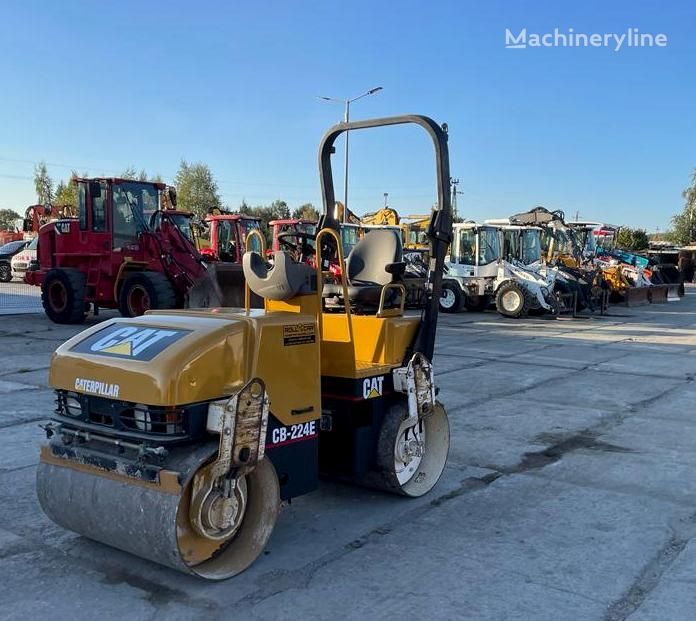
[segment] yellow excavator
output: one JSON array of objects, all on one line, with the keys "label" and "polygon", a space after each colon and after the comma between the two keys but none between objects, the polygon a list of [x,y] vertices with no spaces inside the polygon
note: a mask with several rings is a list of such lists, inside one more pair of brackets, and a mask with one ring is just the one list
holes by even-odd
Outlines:
[{"label": "yellow excavator", "polygon": [[381,226],[398,226],[400,222],[400,218],[398,212],[390,207],[386,206],[377,211],[365,214],[361,218],[362,225]]},{"label": "yellow excavator", "polygon": [[[317,489],[320,474],[411,497],[424,495],[436,484],[445,466],[450,443],[446,408],[438,401],[432,365],[445,252],[452,238],[447,132],[427,116],[411,115],[337,124],[321,140],[319,156],[324,213],[319,222],[316,243],[321,255],[314,268],[278,249],[269,264],[264,253],[248,250],[259,232],[250,231],[242,264],[248,289],[246,309],[155,310],[137,318],[105,320],[59,346],[51,361],[49,381],[55,391],[56,410],[45,429],[49,441],[41,447],[36,489],[42,509],[57,524],[98,541],[173,568],[213,580],[231,577],[245,569],[261,554],[274,528],[282,503]],[[349,256],[338,284],[324,286],[325,268],[336,256],[343,263],[331,165],[334,142],[343,132],[414,123],[425,130],[434,144],[439,199],[428,227],[430,255],[425,308],[417,316],[404,315],[401,240],[392,230],[374,231],[359,241]],[[249,293],[263,297],[264,309],[249,309]]]},{"label": "yellow excavator", "polygon": [[402,217],[401,222],[402,233],[404,240],[404,246],[406,250],[423,251],[428,249],[427,231],[429,226],[430,215],[410,215]]}]

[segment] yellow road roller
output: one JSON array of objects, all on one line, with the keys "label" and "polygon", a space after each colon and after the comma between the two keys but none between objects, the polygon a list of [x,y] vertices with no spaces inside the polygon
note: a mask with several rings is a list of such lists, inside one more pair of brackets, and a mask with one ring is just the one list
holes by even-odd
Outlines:
[{"label": "yellow road roller", "polygon": [[[140,317],[111,319],[86,330],[59,347],[52,357],[49,380],[56,397],[55,414],[45,428],[49,441],[42,447],[37,475],[37,494],[43,510],[56,523],[87,537],[178,570],[215,580],[231,577],[247,568],[265,548],[283,503],[316,489],[321,475],[412,497],[428,493],[443,472],[450,443],[446,411],[437,399],[432,364],[444,256],[451,239],[447,132],[429,117],[410,115],[337,124],[322,137],[319,158],[324,211],[314,243],[318,257],[311,264],[278,250],[270,263],[264,253],[247,251],[242,260],[247,287],[264,300],[264,309],[211,309],[155,311]],[[425,308],[417,315],[405,315],[401,240],[393,231],[374,231],[361,240],[344,260],[336,215],[331,159],[336,139],[343,132],[411,123],[422,127],[432,139],[435,152],[438,200],[427,231],[431,246]],[[340,279],[328,283],[329,265],[343,264]]]}]

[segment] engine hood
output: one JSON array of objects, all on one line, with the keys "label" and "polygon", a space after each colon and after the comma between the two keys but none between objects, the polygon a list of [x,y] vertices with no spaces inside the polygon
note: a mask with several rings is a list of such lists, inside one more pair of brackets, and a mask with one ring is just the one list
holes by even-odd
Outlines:
[{"label": "engine hood", "polygon": [[203,313],[179,314],[153,313],[138,318],[126,319],[119,318],[101,323],[80,333],[59,347],[52,356],[48,382],[52,387],[98,396],[151,405],[180,405],[215,399],[233,393],[245,383],[248,374],[244,357],[252,329],[248,318],[242,315]]}]

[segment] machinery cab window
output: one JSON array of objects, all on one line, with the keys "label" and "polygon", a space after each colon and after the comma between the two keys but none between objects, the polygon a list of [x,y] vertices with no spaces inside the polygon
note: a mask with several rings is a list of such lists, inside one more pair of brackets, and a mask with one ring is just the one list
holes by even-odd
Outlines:
[{"label": "machinery cab window", "polygon": [[584,244],[584,251],[587,255],[592,256],[596,255],[597,247],[596,238],[592,230],[586,231],[586,236]]},{"label": "machinery cab window", "polygon": [[168,211],[156,210],[149,218],[150,225],[149,226],[152,230],[156,231],[160,229],[165,218],[175,226],[193,245],[197,247],[197,241],[198,235],[192,218],[186,213],[173,213]]},{"label": "machinery cab window", "polygon": [[476,247],[476,230],[472,228],[473,229],[460,229],[458,234],[457,245],[458,255],[456,259],[458,263],[466,265],[475,265]]},{"label": "machinery cab window", "polygon": [[510,261],[514,259],[521,260],[521,241],[522,231],[518,229],[505,229],[503,235],[503,254],[506,260]]},{"label": "machinery cab window", "polygon": [[501,255],[500,237],[498,229],[490,227],[480,227],[478,237],[477,265],[486,265],[498,260]]},{"label": "machinery cab window", "polygon": [[89,198],[91,218],[91,229],[95,232],[105,232],[107,229],[107,220],[106,216],[107,202],[107,186],[105,182],[99,181],[92,181],[89,185]]},{"label": "machinery cab window", "polygon": [[615,236],[613,231],[608,232],[603,228],[599,233],[594,235],[597,250],[608,251],[614,249],[615,245]]},{"label": "machinery cab window", "polygon": [[[250,231],[260,229],[259,223],[257,220],[247,219],[240,219],[238,222],[241,247],[245,248],[246,238]],[[250,242],[250,245],[251,250],[257,252],[261,252],[260,244],[259,240],[255,235]]]},{"label": "machinery cab window", "polygon": [[187,214],[178,213],[180,214],[170,214],[171,219],[179,230],[192,244],[196,245],[196,235],[193,224],[192,218]]},{"label": "machinery cab window", "polygon": [[218,224],[216,253],[220,260],[224,262],[230,262],[234,263],[238,262],[238,252],[236,232],[234,221],[228,220],[220,220]]},{"label": "machinery cab window", "polygon": [[77,185],[78,205],[79,225],[81,230],[87,230],[88,226],[87,203],[87,199],[86,184],[82,182],[78,182]]},{"label": "machinery cab window", "polygon": [[112,213],[113,241],[113,248],[120,248],[137,242],[139,233],[147,228],[146,221],[146,213],[154,213],[158,207],[158,194],[157,189],[149,185],[135,182],[126,183],[114,184],[113,189]]},{"label": "machinery cab window", "polygon": [[562,254],[573,254],[573,244],[572,237],[569,231],[558,230],[555,237],[556,243],[556,252]]},{"label": "machinery cab window", "polygon": [[541,248],[540,231],[535,229],[523,229],[521,236],[521,251],[520,258],[523,263],[527,265],[537,262],[541,260]]},{"label": "machinery cab window", "polygon": [[359,228],[357,225],[343,224],[341,226],[341,239],[344,256],[346,259],[352,248],[359,242]]}]

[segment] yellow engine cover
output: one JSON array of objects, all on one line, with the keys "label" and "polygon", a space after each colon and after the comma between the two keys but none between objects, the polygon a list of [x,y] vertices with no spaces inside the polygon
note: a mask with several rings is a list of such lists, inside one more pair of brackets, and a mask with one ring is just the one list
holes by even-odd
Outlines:
[{"label": "yellow engine cover", "polygon": [[114,319],[97,325],[77,335],[59,347],[53,355],[49,375],[49,384],[56,388],[131,402],[159,406],[182,405],[221,398],[236,392],[252,377],[259,377],[265,382],[273,414],[285,425],[317,419],[320,415],[320,376],[319,339],[315,316],[290,312],[273,312],[253,311],[248,315],[238,311],[158,311],[133,319]]}]

